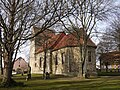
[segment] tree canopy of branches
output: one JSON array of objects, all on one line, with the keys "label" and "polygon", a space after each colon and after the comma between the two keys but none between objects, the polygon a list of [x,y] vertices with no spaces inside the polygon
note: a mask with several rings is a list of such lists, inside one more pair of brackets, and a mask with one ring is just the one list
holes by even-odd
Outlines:
[{"label": "tree canopy of branches", "polygon": [[109,30],[107,31],[102,35],[99,43],[98,44],[97,50],[98,54],[102,53],[106,53],[112,51],[116,49],[114,38],[109,34],[111,34]]},{"label": "tree canopy of branches", "polygon": [[[16,58],[17,53],[21,45],[23,45],[26,41],[27,40],[32,38],[38,35],[38,34],[51,27],[62,18],[66,16],[66,14],[65,16],[66,11],[64,7],[66,6],[65,1],[59,0],[21,0],[0,0],[0,8],[1,12],[0,17],[0,25],[2,36],[1,38],[0,36],[0,44],[2,45],[3,51],[2,50],[4,61],[4,72],[3,76],[2,85],[6,87],[6,86],[10,87],[8,86],[14,85],[14,80],[11,78],[13,65]],[[31,34],[30,27],[34,25],[38,25],[42,28],[33,36],[31,36]]]},{"label": "tree canopy of branches", "polygon": [[87,42],[92,32],[95,28],[98,21],[106,19],[108,15],[111,15],[109,14],[113,11],[113,7],[112,3],[113,4],[112,0],[69,0],[69,4],[68,6],[72,7],[74,12],[70,13],[72,14],[67,15],[67,19],[62,19],[61,21],[63,25],[67,31],[67,32],[72,33],[70,32],[75,32],[78,34],[72,35],[76,37],[78,41],[79,41],[82,36],[83,42],[83,44],[80,44],[79,42],[80,54],[81,57],[80,62],[80,68],[79,73],[80,71],[79,75],[81,75],[85,74],[86,70],[87,69],[83,69],[87,67],[85,65],[86,60],[87,50]]},{"label": "tree canopy of branches", "polygon": [[116,16],[118,17],[112,21],[110,27],[109,28],[110,32],[109,33],[112,38],[114,39],[112,40],[116,43],[114,44],[117,48],[115,49],[120,51],[120,16]]},{"label": "tree canopy of branches", "polygon": [[103,33],[103,34],[100,41],[98,45],[98,49],[97,49],[99,53],[107,53],[111,51],[115,51],[120,50],[120,21],[119,23],[120,18],[118,14],[117,17],[116,17],[111,21],[109,27],[108,25],[105,31],[105,33]]}]

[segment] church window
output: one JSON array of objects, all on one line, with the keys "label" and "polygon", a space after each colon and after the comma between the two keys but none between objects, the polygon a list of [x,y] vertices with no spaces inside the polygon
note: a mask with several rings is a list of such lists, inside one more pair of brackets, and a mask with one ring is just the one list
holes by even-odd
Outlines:
[{"label": "church window", "polygon": [[37,67],[37,63],[35,63],[35,67]]},{"label": "church window", "polygon": [[58,58],[56,53],[55,58],[55,65],[58,65]]},{"label": "church window", "polygon": [[65,58],[64,53],[61,53],[62,63],[63,65],[65,61]]},{"label": "church window", "polygon": [[42,57],[40,57],[39,66],[42,67]]},{"label": "church window", "polygon": [[91,51],[88,51],[88,62],[91,62],[91,55],[92,57],[91,53],[92,55]]}]

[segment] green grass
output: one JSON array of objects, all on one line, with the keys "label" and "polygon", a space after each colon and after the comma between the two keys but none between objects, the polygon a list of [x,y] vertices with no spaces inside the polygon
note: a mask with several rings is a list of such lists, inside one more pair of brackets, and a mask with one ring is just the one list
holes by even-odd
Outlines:
[{"label": "green grass", "polygon": [[57,75],[56,76],[52,75],[51,78],[52,79],[47,80],[43,80],[41,75],[32,75],[32,79],[28,81],[25,80],[25,78],[26,76],[17,75],[12,77],[18,82],[24,82],[25,86],[21,87],[4,88],[0,88],[0,90],[120,90],[120,76],[112,76],[102,77],[91,79],[82,79],[73,77],[69,77]]}]

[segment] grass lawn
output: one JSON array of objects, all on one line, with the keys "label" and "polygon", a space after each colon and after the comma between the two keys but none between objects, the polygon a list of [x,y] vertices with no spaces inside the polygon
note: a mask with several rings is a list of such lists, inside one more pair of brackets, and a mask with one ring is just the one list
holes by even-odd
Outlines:
[{"label": "grass lawn", "polygon": [[51,79],[47,80],[43,80],[41,76],[42,75],[32,75],[32,79],[28,81],[25,80],[25,77],[27,76],[16,75],[18,76],[13,76],[14,79],[18,82],[24,82],[25,86],[21,87],[4,88],[0,88],[0,90],[120,90],[120,76],[116,76],[102,77],[91,79],[81,79],[73,77],[68,77],[62,76],[56,75],[58,76],[52,76]]}]

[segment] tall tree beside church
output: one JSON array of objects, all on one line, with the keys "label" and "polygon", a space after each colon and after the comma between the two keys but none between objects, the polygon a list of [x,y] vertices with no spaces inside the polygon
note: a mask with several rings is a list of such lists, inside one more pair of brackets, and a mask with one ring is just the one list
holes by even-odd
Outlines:
[{"label": "tall tree beside church", "polygon": [[[53,41],[52,38],[53,40],[52,36],[53,36],[55,32],[56,31],[52,30],[49,29],[45,31],[40,34],[36,37],[35,36],[35,41],[36,45],[40,48],[36,48],[39,50],[40,49],[44,52],[43,63],[43,79],[46,79],[46,75],[47,61],[47,55],[49,57],[47,54],[49,49],[50,49],[50,44],[54,42]],[[50,62],[52,61],[48,61]],[[37,50],[36,49],[36,51],[37,51]],[[49,50],[49,52],[50,52],[50,51]],[[52,57],[50,57],[50,58],[51,58]],[[50,64],[51,64],[52,63],[50,63]],[[50,66],[50,68],[51,68],[51,67]]]},{"label": "tall tree beside church", "polygon": [[[81,58],[79,62],[80,62],[79,74],[80,76],[84,74],[85,74],[86,70],[85,61],[86,63],[87,47],[87,43],[89,42],[87,42],[93,30],[94,30],[96,26],[98,21],[103,20],[108,17],[106,16],[109,15],[112,10],[114,5],[111,4],[113,4],[112,0],[69,0],[69,4],[68,6],[72,7],[74,10],[75,11],[67,16],[66,23],[65,21],[64,23],[65,19],[62,19],[61,21],[65,28],[69,33],[75,32],[77,33],[72,35],[77,38],[79,44],[80,54]],[[83,44],[79,43],[80,39],[81,37],[83,40]]]},{"label": "tall tree beside church", "polygon": [[[0,20],[0,26],[2,33],[2,37],[0,37],[0,44],[2,45],[3,49],[4,67],[4,71],[2,83],[3,86],[8,87],[12,85],[15,85],[16,82],[11,78],[12,70],[15,59],[18,51],[21,45],[23,45],[26,41],[27,40],[32,38],[36,36],[40,33],[54,25],[57,21],[67,15],[63,14],[65,13],[63,9],[64,5],[63,1],[55,0],[0,0],[0,8],[2,12],[1,11]],[[31,34],[30,27],[34,25],[38,25],[42,28],[33,36],[31,36]]]}]

